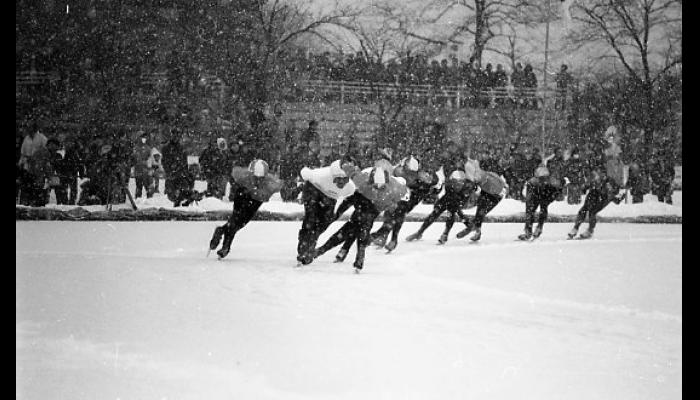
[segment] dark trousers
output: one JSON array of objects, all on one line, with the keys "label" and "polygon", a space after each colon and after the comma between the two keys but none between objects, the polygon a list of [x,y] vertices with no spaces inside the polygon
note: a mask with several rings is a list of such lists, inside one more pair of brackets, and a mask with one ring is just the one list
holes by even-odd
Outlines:
[{"label": "dark trousers", "polygon": [[428,195],[428,191],[412,191],[408,200],[399,201],[396,208],[392,211],[385,212],[384,222],[380,228],[372,234],[372,238],[386,238],[391,231],[392,233],[392,241],[397,241],[400,230],[405,220],[406,215]]},{"label": "dark trousers", "polygon": [[502,200],[501,196],[492,194],[486,193],[482,191],[478,199],[476,204],[477,208],[475,216],[467,225],[470,225],[476,228],[481,228],[483,221],[484,217]]},{"label": "dark trousers", "polygon": [[370,240],[370,232],[374,221],[379,214],[379,212],[373,204],[362,196],[361,204],[354,204],[355,209],[349,220],[320,247],[316,250],[317,256],[319,256],[342,243],[344,243],[343,249],[349,249],[353,242],[357,241],[357,252],[354,264],[355,268],[362,268],[364,261],[366,248],[369,244]]},{"label": "dark trousers", "polygon": [[528,232],[532,232],[532,228],[534,221],[535,217],[535,213],[539,207],[538,227],[542,228],[548,216],[548,205],[551,204],[551,200],[544,201],[536,199],[526,201],[526,217],[525,230]]},{"label": "dark trousers", "polygon": [[306,182],[303,186],[302,198],[304,203],[304,207],[305,213],[301,228],[298,233],[297,260],[302,262],[302,259],[311,261],[312,253],[315,249],[318,238],[328,227],[335,220],[334,209],[335,211],[336,200],[328,197],[310,183]]},{"label": "dark trousers", "polygon": [[587,195],[583,205],[577,215],[574,227],[578,229],[588,216],[589,229],[592,233],[595,228],[597,221],[597,214],[607,206],[612,200],[612,199],[597,190],[591,189]]},{"label": "dark trousers", "polygon": [[48,194],[46,190],[43,186],[43,183],[33,174],[25,170],[22,170],[20,176],[20,204],[29,206],[42,207],[48,203]]},{"label": "dark trousers", "polygon": [[233,210],[232,214],[227,222],[224,226],[224,235],[222,249],[226,254],[230,251],[231,244],[237,232],[245,226],[252,218],[262,204],[262,202],[251,198],[249,194],[242,189],[238,189],[234,195],[233,206]]},{"label": "dark trousers", "polygon": [[65,187],[69,190],[70,194],[69,195],[68,204],[75,205],[77,201],[78,187],[78,176],[72,176],[70,177],[66,177],[65,182]]},{"label": "dark trousers", "polygon": [[143,197],[142,196],[143,189],[145,186],[147,198],[151,198],[153,193],[152,188],[152,177],[147,173],[140,173],[135,175],[136,190],[135,191],[135,198]]},{"label": "dark trousers", "polygon": [[461,193],[447,190],[443,196],[435,203],[433,210],[424,221],[419,229],[418,233],[422,235],[425,230],[445,211],[449,211],[451,215],[446,221],[444,233],[448,235],[457,217],[463,218],[461,220],[467,220],[461,209],[466,200]]},{"label": "dark trousers", "polygon": [[51,186],[49,189],[48,194],[50,194],[50,190],[54,191],[56,199],[56,204],[62,205],[63,204],[67,204],[68,200],[66,183],[64,179],[61,179],[61,183],[55,186]]}]

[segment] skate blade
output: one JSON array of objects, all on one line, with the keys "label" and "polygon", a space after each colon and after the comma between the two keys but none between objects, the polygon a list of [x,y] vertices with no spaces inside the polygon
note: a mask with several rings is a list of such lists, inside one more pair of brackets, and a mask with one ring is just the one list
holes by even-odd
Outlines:
[{"label": "skate blade", "polygon": [[359,274],[361,270],[362,269],[354,268],[354,272],[355,274]]},{"label": "skate blade", "polygon": [[209,249],[206,254],[206,258],[208,258],[211,252],[211,249]]}]

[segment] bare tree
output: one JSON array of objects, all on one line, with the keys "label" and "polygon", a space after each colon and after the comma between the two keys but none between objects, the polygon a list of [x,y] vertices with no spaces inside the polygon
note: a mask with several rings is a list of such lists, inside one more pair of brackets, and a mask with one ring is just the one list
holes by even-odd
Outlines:
[{"label": "bare tree", "polygon": [[569,33],[567,40],[571,49],[581,49],[596,46],[605,50],[600,54],[599,59],[609,59],[611,54],[621,63],[629,77],[641,87],[639,94],[643,104],[638,120],[644,132],[644,143],[647,154],[651,154],[655,133],[662,129],[659,109],[662,105],[658,104],[655,86],[673,68],[681,65],[681,37],[680,29],[682,13],[682,2],[678,0],[578,0],[571,8],[572,17],[578,26]]}]

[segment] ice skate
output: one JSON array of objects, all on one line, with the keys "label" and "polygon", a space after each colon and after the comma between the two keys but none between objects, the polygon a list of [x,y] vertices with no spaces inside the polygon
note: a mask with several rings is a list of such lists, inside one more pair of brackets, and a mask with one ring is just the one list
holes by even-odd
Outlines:
[{"label": "ice skate", "polygon": [[470,227],[466,227],[465,229],[457,233],[456,236],[459,240],[460,239],[468,235],[472,230],[472,228]]},{"label": "ice skate", "polygon": [[438,244],[442,245],[446,243],[448,240],[448,235],[445,233],[443,233],[438,240]]},{"label": "ice skate", "polygon": [[419,240],[422,238],[422,234],[421,232],[417,232],[407,236],[405,240],[410,242],[415,240]]},{"label": "ice skate", "polygon": [[574,227],[571,231],[569,231],[567,235],[569,239],[571,239],[575,238],[578,232],[578,228]]},{"label": "ice skate", "polygon": [[383,236],[377,236],[372,238],[372,244],[378,246],[378,247],[382,247],[384,246],[386,241],[386,237],[382,235]]},{"label": "ice skate", "polygon": [[524,233],[518,236],[518,239],[522,241],[530,240],[532,238],[532,234],[531,230],[526,230]]},{"label": "ice skate", "polygon": [[348,253],[348,250],[341,248],[340,250],[335,257],[335,262],[343,262],[345,259]]},{"label": "ice skate", "polygon": [[397,241],[395,240],[391,240],[391,241],[387,243],[384,247],[387,251],[388,252],[390,252],[394,250],[397,246]]},{"label": "ice skate", "polygon": [[363,266],[363,261],[356,260],[353,265],[354,269],[354,272],[357,274],[362,270]]},{"label": "ice skate", "polygon": [[541,226],[537,226],[533,234],[533,239],[539,238],[541,235],[543,231],[543,227]]},{"label": "ice skate", "polygon": [[593,231],[590,230],[590,228],[579,235],[579,238],[582,239],[590,239],[593,235]]},{"label": "ice skate", "polygon": [[481,229],[476,227],[475,232],[470,239],[473,242],[477,242],[480,240],[481,236]]},{"label": "ice skate", "polygon": [[221,260],[227,256],[229,254],[230,250],[231,249],[227,249],[223,248],[218,251],[217,250],[218,259]]}]

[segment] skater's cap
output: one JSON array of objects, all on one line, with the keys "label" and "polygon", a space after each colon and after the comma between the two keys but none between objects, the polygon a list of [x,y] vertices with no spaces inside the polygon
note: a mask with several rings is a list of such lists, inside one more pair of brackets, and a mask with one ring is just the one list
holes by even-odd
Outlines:
[{"label": "skater's cap", "polygon": [[404,164],[407,169],[414,172],[418,171],[419,167],[419,162],[412,156],[410,156],[405,162]]},{"label": "skater's cap", "polygon": [[548,169],[544,166],[539,166],[535,171],[535,177],[548,177],[550,174]]},{"label": "skater's cap", "polygon": [[335,160],[337,161],[332,162],[330,166],[331,175],[335,178],[338,177],[346,177],[347,175],[343,169],[342,170],[340,160]]},{"label": "skater's cap", "polygon": [[250,168],[253,173],[254,176],[259,177],[264,177],[267,173],[269,169],[268,164],[263,160],[261,160],[257,159],[259,160],[254,160],[251,164]]},{"label": "skater's cap", "polygon": [[381,187],[385,185],[386,183],[385,173],[384,169],[380,167],[376,167],[373,171],[373,182],[375,186]]}]

